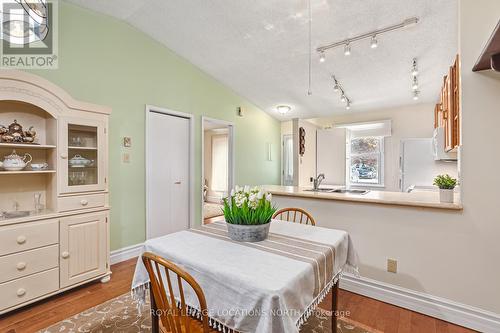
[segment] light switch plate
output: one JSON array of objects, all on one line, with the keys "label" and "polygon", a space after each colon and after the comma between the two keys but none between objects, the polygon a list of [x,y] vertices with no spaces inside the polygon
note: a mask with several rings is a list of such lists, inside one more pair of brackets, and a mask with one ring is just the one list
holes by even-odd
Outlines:
[{"label": "light switch plate", "polygon": [[122,158],[123,163],[130,163],[130,154],[128,153],[123,153]]},{"label": "light switch plate", "polygon": [[397,273],[397,260],[393,259],[387,259],[387,271],[393,273]]}]

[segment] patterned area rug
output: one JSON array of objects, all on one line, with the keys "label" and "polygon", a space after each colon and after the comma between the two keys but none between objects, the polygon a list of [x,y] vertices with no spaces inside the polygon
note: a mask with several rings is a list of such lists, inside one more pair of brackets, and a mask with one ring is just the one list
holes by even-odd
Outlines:
[{"label": "patterned area rug", "polygon": [[[118,333],[147,332],[151,332],[151,323],[149,313],[149,302],[140,315],[137,309],[136,303],[132,298],[129,292],[118,297],[66,319],[38,332],[41,333],[74,333],[78,332],[101,333]],[[301,329],[301,333],[324,333],[331,332],[331,318],[328,312],[318,308]],[[371,329],[346,318],[343,318],[338,321],[338,333],[378,333],[379,331]]]},{"label": "patterned area rug", "polygon": [[206,202],[203,205],[203,213],[204,219],[210,218],[223,215],[221,210],[222,206],[222,205],[216,203],[212,203]]}]

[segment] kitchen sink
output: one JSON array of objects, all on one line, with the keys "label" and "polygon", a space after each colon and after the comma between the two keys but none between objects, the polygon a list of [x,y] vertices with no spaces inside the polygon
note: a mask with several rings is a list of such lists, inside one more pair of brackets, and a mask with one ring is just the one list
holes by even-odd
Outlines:
[{"label": "kitchen sink", "polygon": [[307,189],[304,191],[319,192],[331,192],[335,190],[334,188],[320,188],[318,189]]},{"label": "kitchen sink", "polygon": [[330,192],[333,193],[343,193],[354,194],[358,194],[362,195],[367,193],[370,191],[366,190],[361,190],[351,189],[353,190],[345,189],[336,189]]},{"label": "kitchen sink", "polygon": [[8,212],[4,212],[3,215],[4,218],[17,218],[24,217],[30,215],[30,211],[12,211]]}]

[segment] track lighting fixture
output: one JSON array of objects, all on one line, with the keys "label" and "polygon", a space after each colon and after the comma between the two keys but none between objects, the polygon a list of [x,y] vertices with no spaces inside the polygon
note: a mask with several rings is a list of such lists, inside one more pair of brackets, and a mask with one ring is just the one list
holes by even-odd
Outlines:
[{"label": "track lighting fixture", "polygon": [[344,54],[345,56],[349,56],[351,53],[351,47],[349,42],[345,44],[344,49]]},{"label": "track lighting fixture", "polygon": [[418,80],[416,76],[415,77],[414,75],[412,84],[412,88],[414,91],[418,90],[419,86],[418,84]]},{"label": "track lighting fixture", "polygon": [[418,75],[419,74],[418,69],[417,59],[415,57],[413,60],[412,70],[411,73],[414,77]]},{"label": "track lighting fixture", "polygon": [[334,83],[334,88],[332,89],[336,92],[340,92],[341,99],[340,97],[341,102],[346,104],[346,109],[349,110],[350,110],[352,102],[347,96],[342,86],[339,81],[338,81],[334,75],[332,75],[332,79]]},{"label": "track lighting fixture", "polygon": [[326,58],[325,54],[326,53],[322,52],[320,54],[319,60],[321,63],[325,62]]},{"label": "track lighting fixture", "polygon": [[417,90],[415,90],[413,94],[413,100],[417,101],[419,99],[419,95],[421,93]]},{"label": "track lighting fixture", "polygon": [[351,43],[366,39],[370,39],[370,46],[373,50],[378,47],[378,41],[377,37],[385,33],[405,28],[416,25],[419,21],[418,17],[413,17],[405,20],[400,23],[376,30],[365,33],[351,38],[318,47],[316,50],[320,55],[320,61],[323,62],[325,58],[321,56],[328,50],[339,47],[344,47],[344,55],[349,56],[351,53]]}]

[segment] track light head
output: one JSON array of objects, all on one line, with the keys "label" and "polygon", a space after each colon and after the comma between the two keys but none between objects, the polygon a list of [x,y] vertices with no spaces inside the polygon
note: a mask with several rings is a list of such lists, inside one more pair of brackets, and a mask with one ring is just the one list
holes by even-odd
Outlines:
[{"label": "track light head", "polygon": [[419,86],[418,81],[416,77],[414,77],[413,80],[412,84],[412,88],[414,91],[418,90]]},{"label": "track light head", "polygon": [[351,106],[349,105],[351,105],[350,101],[347,101],[346,106],[346,110],[350,110]]},{"label": "track light head", "polygon": [[344,54],[345,56],[349,56],[351,53],[351,48],[350,43],[346,43],[344,47]]},{"label": "track light head", "polygon": [[341,102],[345,103],[346,101],[347,100],[345,95],[343,93],[341,97]]},{"label": "track light head", "polygon": [[333,88],[334,92],[338,92],[340,90],[339,87],[338,83],[335,83]]},{"label": "track light head", "polygon": [[413,94],[413,100],[417,101],[419,99],[419,95],[421,93],[417,90],[415,90]]},{"label": "track light head", "polygon": [[319,62],[321,62],[322,63],[326,61],[326,59],[325,52],[323,51],[321,52],[320,53]]},{"label": "track light head", "polygon": [[415,57],[413,60],[412,70],[411,73],[414,77],[418,75],[419,74],[417,60]]},{"label": "track light head", "polygon": [[374,49],[378,47],[378,41],[376,35],[373,35],[371,38],[370,46],[373,50]]}]

